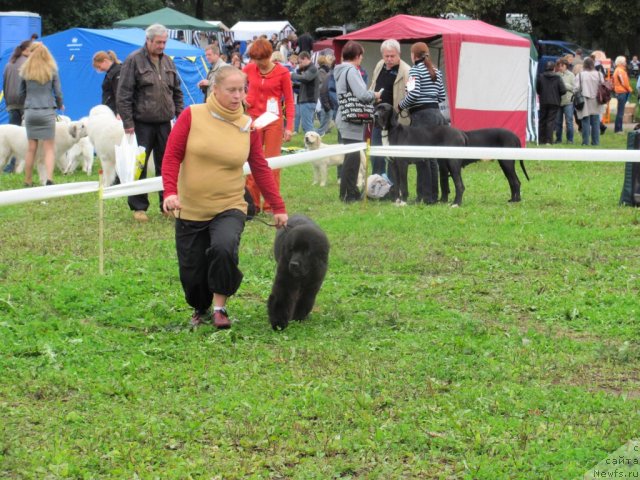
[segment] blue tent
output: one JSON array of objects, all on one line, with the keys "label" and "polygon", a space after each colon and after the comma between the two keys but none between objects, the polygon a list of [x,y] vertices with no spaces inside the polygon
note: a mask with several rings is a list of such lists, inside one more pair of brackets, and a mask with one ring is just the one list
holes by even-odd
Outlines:
[{"label": "blue tent", "polygon": [[[64,114],[75,120],[87,115],[92,107],[101,103],[101,85],[104,77],[104,73],[97,73],[92,66],[92,56],[99,50],[113,50],[122,62],[132,52],[142,46],[145,41],[145,31],[137,28],[125,29],[108,29],[102,30],[94,29],[74,28],[43,37],[42,41],[52,53],[58,65],[62,87],[65,109]],[[181,79],[185,105],[203,102],[203,95],[196,84],[206,76],[208,66],[205,59],[203,50],[174,40],[169,39],[164,52],[173,58]],[[7,49],[0,58],[0,87],[2,84],[2,72],[11,55],[13,49]],[[6,107],[3,100],[0,104],[0,124],[9,122]]]}]

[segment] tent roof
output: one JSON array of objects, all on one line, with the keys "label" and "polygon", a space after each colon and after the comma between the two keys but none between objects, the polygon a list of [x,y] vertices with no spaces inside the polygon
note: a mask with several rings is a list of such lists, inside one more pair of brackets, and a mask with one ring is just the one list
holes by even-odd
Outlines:
[{"label": "tent roof", "polygon": [[145,28],[153,24],[158,23],[163,25],[169,29],[178,29],[208,31],[218,31],[220,28],[207,22],[185,14],[167,7],[149,13],[112,23],[114,27],[132,27]]},{"label": "tent roof", "polygon": [[[139,28],[98,29],[73,28],[46,37],[51,43],[59,38],[60,40],[70,42],[66,45],[71,48],[73,43],[90,43],[92,44],[99,43],[95,37],[101,37],[107,40],[111,40],[126,45],[131,45],[140,48],[145,44],[146,38],[145,31]],[[199,56],[203,54],[202,49],[184,43],[173,39],[168,39],[164,53],[170,56],[186,57],[193,56]],[[108,44],[111,42],[104,42]]]},{"label": "tent roof", "polygon": [[295,30],[289,22],[285,20],[286,21],[242,21],[238,22],[231,27],[231,31],[234,33],[234,37],[238,40],[250,40],[253,35],[269,35],[273,33],[279,34],[285,30],[289,30],[295,33]]},{"label": "tent roof", "polygon": [[228,31],[230,30],[222,21],[212,20],[206,20],[206,22],[216,27],[219,27],[217,28],[224,31]]},{"label": "tent roof", "polygon": [[[64,113],[74,119],[78,119],[86,115],[93,106],[101,103],[101,85],[105,75],[96,72],[92,65],[93,55],[100,50],[113,50],[123,62],[130,53],[145,45],[145,32],[141,29],[122,29],[106,30],[73,28],[42,37],[42,41],[48,48],[58,64],[65,109]],[[164,52],[173,58],[181,83],[185,105],[202,102],[202,93],[196,84],[207,75],[208,67],[203,56],[203,50],[174,40],[168,39]],[[6,49],[0,57],[0,86],[2,81],[2,73],[13,49]],[[0,107],[0,123],[6,122],[7,115],[3,103]]]},{"label": "tent roof", "polygon": [[393,38],[399,41],[405,41],[425,39],[442,35],[445,36],[450,35],[459,36],[468,41],[489,41],[489,43],[496,43],[519,46],[529,42],[498,27],[476,20],[456,20],[440,19],[406,15],[397,15],[390,18],[360,30],[336,37],[336,41],[343,43],[349,40],[383,40],[389,38]]}]

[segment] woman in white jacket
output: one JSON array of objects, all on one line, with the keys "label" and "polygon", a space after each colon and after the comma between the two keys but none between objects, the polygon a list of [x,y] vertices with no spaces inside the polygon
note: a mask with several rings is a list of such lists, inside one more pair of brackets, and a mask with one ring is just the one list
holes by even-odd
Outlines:
[{"label": "woman in white jacket", "polygon": [[583,109],[577,112],[582,126],[582,145],[589,145],[589,140],[591,137],[591,145],[595,146],[599,145],[600,133],[600,120],[601,106],[597,100],[597,93],[599,85],[604,81],[602,74],[595,69],[595,65],[593,59],[586,57],[583,63],[583,70],[576,77],[576,83],[575,92],[581,92],[584,98],[585,102]]}]

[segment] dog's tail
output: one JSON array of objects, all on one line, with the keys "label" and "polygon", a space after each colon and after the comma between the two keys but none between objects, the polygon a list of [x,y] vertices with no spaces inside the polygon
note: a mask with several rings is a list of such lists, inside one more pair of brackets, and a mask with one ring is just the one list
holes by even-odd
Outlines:
[{"label": "dog's tail", "polygon": [[528,175],[524,165],[524,161],[522,160],[520,160],[520,164],[523,172],[527,180],[530,181],[530,179]]}]

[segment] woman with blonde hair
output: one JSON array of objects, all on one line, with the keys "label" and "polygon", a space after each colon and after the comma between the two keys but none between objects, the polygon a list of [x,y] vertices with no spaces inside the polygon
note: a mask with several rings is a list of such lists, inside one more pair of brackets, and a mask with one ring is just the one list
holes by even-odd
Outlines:
[{"label": "woman with blonde hair", "polygon": [[93,59],[93,67],[99,72],[107,72],[102,84],[102,103],[110,108],[113,112],[117,114],[116,105],[116,94],[120,77],[121,64],[114,51],[111,50],[107,51],[99,51],[94,54]]},{"label": "woman with blonde hair", "polygon": [[20,95],[25,98],[24,107],[25,111],[24,118],[28,141],[28,147],[25,158],[25,186],[33,186],[32,174],[38,143],[42,141],[42,147],[44,151],[44,161],[46,169],[46,185],[53,185],[53,173],[55,157],[54,148],[56,113],[56,109],[63,110],[64,108],[57,65],[51,54],[44,44],[35,41],[30,48],[30,53],[27,60],[20,69]]}]

